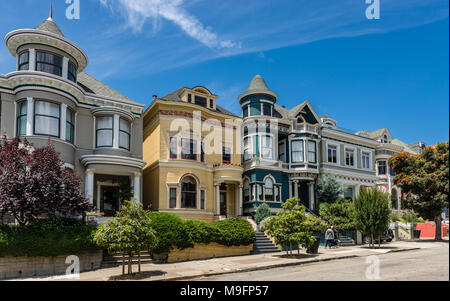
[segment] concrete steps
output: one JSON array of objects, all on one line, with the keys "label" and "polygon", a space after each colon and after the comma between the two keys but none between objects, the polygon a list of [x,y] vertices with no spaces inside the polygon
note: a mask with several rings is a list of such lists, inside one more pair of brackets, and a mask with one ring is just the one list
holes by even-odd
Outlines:
[{"label": "concrete steps", "polygon": [[253,249],[250,254],[261,254],[268,253],[281,252],[264,233],[261,233],[257,232],[256,235],[256,240],[254,244]]},{"label": "concrete steps", "polygon": [[341,235],[337,235],[337,238],[340,242],[340,246],[351,246],[356,245],[356,243],[352,238],[345,236]]}]

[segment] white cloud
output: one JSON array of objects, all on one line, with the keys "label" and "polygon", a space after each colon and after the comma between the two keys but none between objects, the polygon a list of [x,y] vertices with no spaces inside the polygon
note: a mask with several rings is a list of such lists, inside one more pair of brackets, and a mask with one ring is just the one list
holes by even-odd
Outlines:
[{"label": "white cloud", "polygon": [[142,31],[143,27],[147,20],[153,21],[153,27],[155,31],[158,27],[160,18],[170,21],[178,26],[189,36],[207,46],[211,48],[222,49],[240,48],[240,44],[230,40],[224,40],[220,39],[217,33],[213,32],[210,28],[206,27],[194,16],[190,14],[183,8],[184,0],[99,0],[103,5],[112,9],[118,8],[124,9],[128,24],[134,31]]}]

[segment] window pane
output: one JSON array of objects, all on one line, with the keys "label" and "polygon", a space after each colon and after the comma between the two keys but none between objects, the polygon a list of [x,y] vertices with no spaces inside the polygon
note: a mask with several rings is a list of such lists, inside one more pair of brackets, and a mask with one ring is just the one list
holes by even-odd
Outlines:
[{"label": "window pane", "polygon": [[113,118],[111,117],[98,117],[97,120],[97,129],[103,129],[101,128],[108,129],[112,129],[113,125]]},{"label": "window pane", "polygon": [[26,134],[26,127],[27,121],[27,117],[26,115],[18,118],[18,122],[17,127],[18,127],[17,131],[17,135],[20,136],[25,136]]},{"label": "window pane", "polygon": [[129,134],[122,132],[120,132],[119,135],[119,147],[122,148],[129,150],[130,147],[129,142]]},{"label": "window pane", "polygon": [[60,114],[59,104],[48,102],[40,101],[36,101],[35,104],[35,114],[51,116],[59,118]]},{"label": "window pane", "polygon": [[130,123],[126,120],[122,118],[120,118],[120,130],[122,131],[126,131],[124,132],[130,133]]},{"label": "window pane", "polygon": [[97,146],[101,147],[102,146],[112,146],[113,135],[113,131],[111,130],[98,130],[97,133]]},{"label": "window pane", "polygon": [[40,134],[54,136],[58,137],[59,135],[59,119],[43,116],[35,116],[35,132],[36,134]]},{"label": "window pane", "polygon": [[172,159],[176,159],[177,157],[177,139],[173,137],[171,138],[170,139],[170,158]]},{"label": "window pane", "polygon": [[170,208],[176,208],[176,188],[170,188],[170,205],[169,203]]}]

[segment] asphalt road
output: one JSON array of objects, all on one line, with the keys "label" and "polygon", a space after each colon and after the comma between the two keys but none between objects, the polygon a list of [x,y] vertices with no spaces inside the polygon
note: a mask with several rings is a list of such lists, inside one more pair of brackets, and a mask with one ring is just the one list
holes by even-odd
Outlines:
[{"label": "asphalt road", "polygon": [[[431,281],[449,281],[449,243],[444,243],[432,248],[400,252],[396,252],[381,254],[371,258],[363,257],[345,259],[300,265],[291,267],[279,268],[258,271],[197,278],[194,280],[211,281],[319,281],[323,280],[330,281],[357,281],[370,280],[393,281],[399,280],[406,281],[422,281],[426,280]],[[379,265],[379,269],[376,268],[378,260]]]}]

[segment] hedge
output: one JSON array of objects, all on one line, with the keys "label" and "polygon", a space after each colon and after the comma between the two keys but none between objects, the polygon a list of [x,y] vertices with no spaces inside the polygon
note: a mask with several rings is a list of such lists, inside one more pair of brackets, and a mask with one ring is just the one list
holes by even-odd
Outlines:
[{"label": "hedge", "polygon": [[0,224],[0,257],[11,256],[15,257],[24,256],[32,257],[43,256],[50,257],[64,255],[76,254],[82,252],[100,250],[93,241],[93,237],[96,227],[84,224],[80,221],[64,218],[53,218],[36,221],[26,226]]},{"label": "hedge", "polygon": [[249,245],[255,242],[256,235],[250,223],[243,219],[237,218],[233,218],[213,223],[209,223],[201,221],[191,220],[183,220],[177,215],[172,213],[158,212],[150,212],[151,226],[155,230],[158,241],[156,246],[152,251],[155,253],[165,253],[176,247],[182,249],[193,247],[195,243],[201,243],[208,244],[213,242],[228,246],[234,246]]}]

